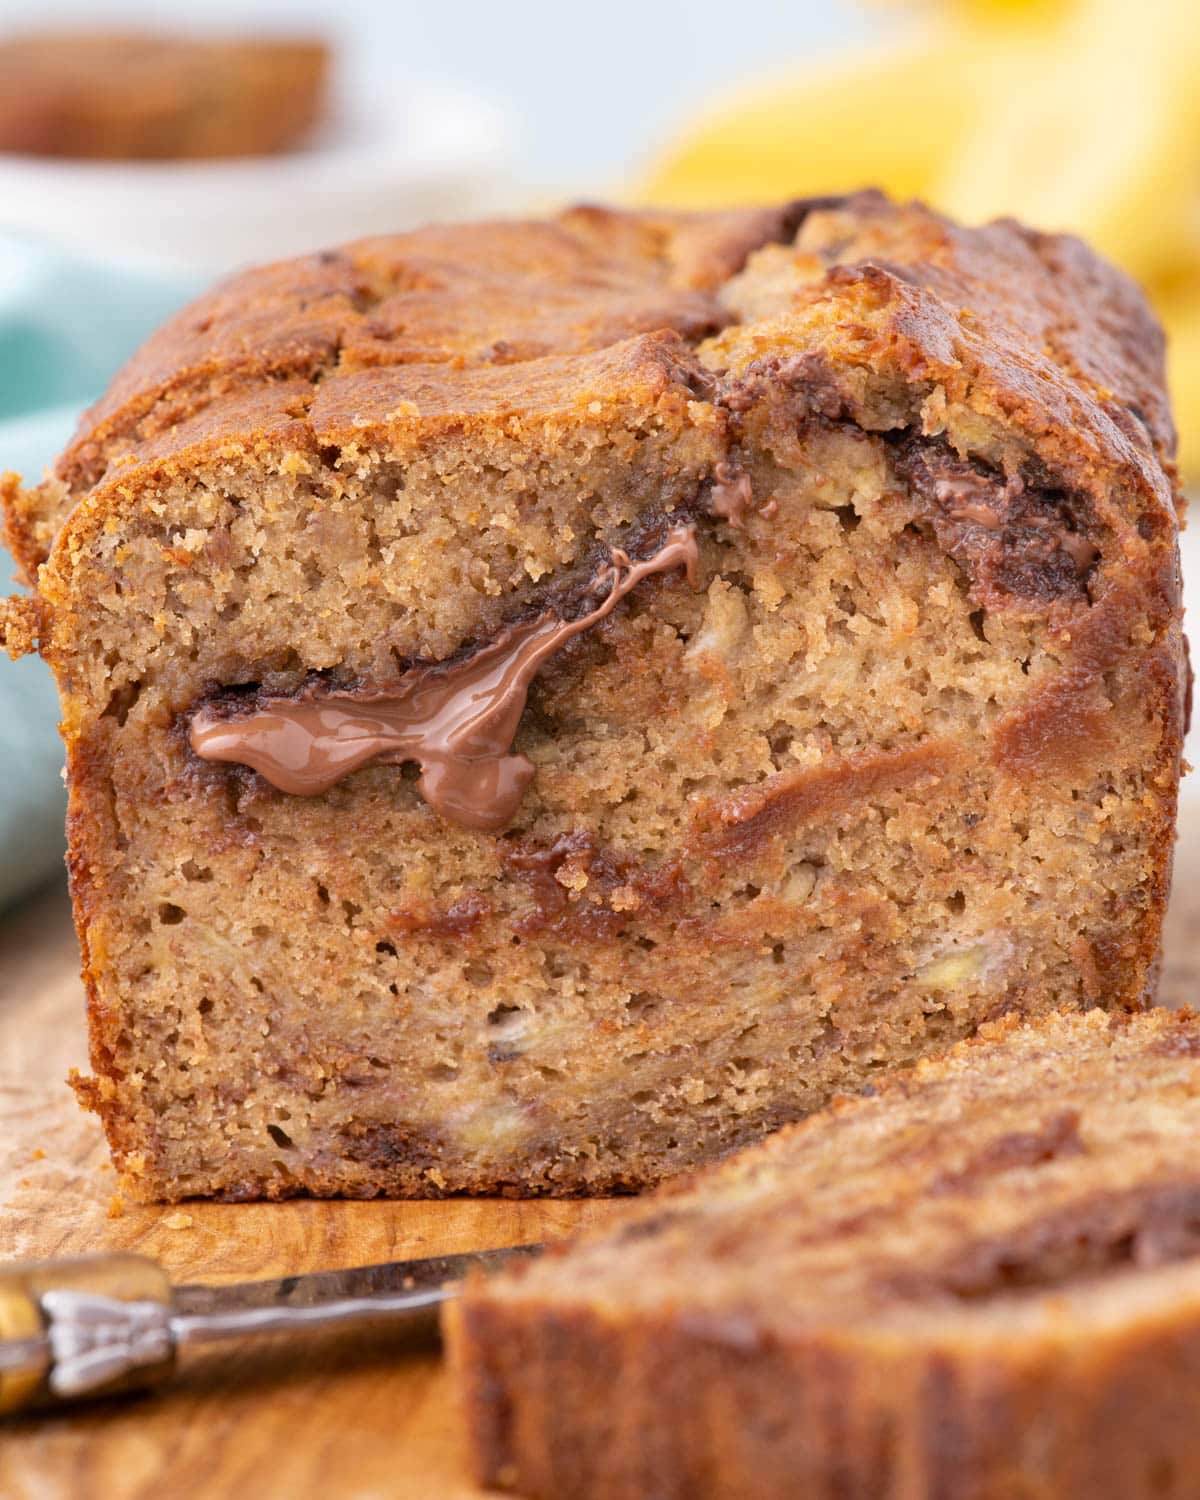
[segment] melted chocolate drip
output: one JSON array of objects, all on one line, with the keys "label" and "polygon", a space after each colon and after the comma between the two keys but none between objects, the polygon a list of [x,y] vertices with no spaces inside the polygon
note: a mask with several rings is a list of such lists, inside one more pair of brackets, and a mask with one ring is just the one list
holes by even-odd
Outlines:
[{"label": "melted chocolate drip", "polygon": [[503,630],[495,640],[453,665],[413,668],[391,692],[314,691],[303,697],[260,700],[254,713],[222,718],[210,705],[194,714],[189,733],[190,746],[202,759],[250,765],[281,791],[302,796],[321,795],[347,775],[370,764],[420,763],[419,791],[432,809],[459,827],[491,832],[502,828],[514,815],[536,768],[511,748],[532,681],[543,664],[570,640],[600,622],[644,577],[682,567],[695,587],[698,550],[693,525],[674,525],[657,553],[636,563],[618,548],[593,582],[596,588],[608,586],[602,603],[571,622],[549,612]]},{"label": "melted chocolate drip", "polygon": [[962,458],[945,440],[908,433],[895,440],[892,450],[895,469],[924,507],[940,545],[968,575],[978,602],[1003,604],[1014,598],[1049,602],[1059,598],[1087,601],[1091,571],[1100,560],[1099,550],[1086,531],[1090,520],[1086,497],[1046,482],[1047,477],[1032,471],[1006,474],[977,460]]},{"label": "melted chocolate drip", "polygon": [[736,530],[744,530],[745,517],[753,503],[753,493],[750,477],[735,465],[723,460],[714,467],[714,481],[709,502],[711,513],[725,520]]}]

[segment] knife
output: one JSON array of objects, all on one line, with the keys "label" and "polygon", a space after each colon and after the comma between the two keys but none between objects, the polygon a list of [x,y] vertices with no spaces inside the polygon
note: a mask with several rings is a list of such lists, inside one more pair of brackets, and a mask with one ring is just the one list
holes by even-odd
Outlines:
[{"label": "knife", "polygon": [[171,1377],[181,1350],[249,1337],[359,1325],[401,1325],[406,1336],[426,1341],[436,1337],[438,1307],[454,1296],[469,1270],[493,1270],[512,1258],[537,1254],[541,1245],[526,1246],[379,1264],[228,1285],[173,1285],[163,1268],[152,1259],[128,1253],[0,1265],[0,1414],[58,1405],[159,1385]]}]

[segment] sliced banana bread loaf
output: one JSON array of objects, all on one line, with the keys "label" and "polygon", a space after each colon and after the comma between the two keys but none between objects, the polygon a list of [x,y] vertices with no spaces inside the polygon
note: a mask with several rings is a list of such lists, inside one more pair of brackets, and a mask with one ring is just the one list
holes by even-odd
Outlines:
[{"label": "sliced banana bread loaf", "polygon": [[1022,1027],[1008,1019],[867,1098],[844,1103],[634,1207],[616,1226],[468,1290],[447,1316],[451,1353],[463,1385],[479,1477],[543,1500],[931,1500],[1190,1500],[1200,1492],[1200,1177],[1194,1148],[1200,1125],[1200,1022],[1159,1010],[1136,1018],[1065,1014]]},{"label": "sliced banana bread loaf", "polygon": [[374,241],[241,275],[176,318],[119,375],[45,484],[5,493],[10,537],[38,591],[7,610],[10,646],[39,642],[60,680],[69,761],[71,872],[90,1003],[93,1078],[80,1082],[133,1186],[153,1196],[598,1191],[639,1187],[755,1138],[1012,1010],[1139,1005],[1152,987],[1168,876],[1184,703],[1175,514],[1160,336],[1136,290],[1077,243],[1004,224],[963,231],[928,211],[863,196],[774,210],[677,217],[577,209],[551,222],[461,226]]}]

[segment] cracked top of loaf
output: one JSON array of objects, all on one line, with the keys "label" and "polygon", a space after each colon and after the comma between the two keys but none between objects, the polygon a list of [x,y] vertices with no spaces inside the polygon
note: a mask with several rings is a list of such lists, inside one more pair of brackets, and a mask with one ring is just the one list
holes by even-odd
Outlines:
[{"label": "cracked top of loaf", "polygon": [[[548,221],[438,227],[373,240],[241,273],[186,308],[150,339],[85,416],[49,482],[24,495],[9,494],[9,540],[31,579],[72,508],[85,501],[98,517],[144,472],[186,467],[201,454],[284,447],[291,452],[353,449],[384,438],[393,452],[441,427],[519,434],[531,422],[552,441],[608,407],[690,408],[689,421],[710,402],[723,419],[775,382],[808,387],[811,409],[884,431],[895,419],[888,384],[936,388],[938,401],[1020,431],[1024,445],[1060,483],[1089,491],[1105,529],[1154,531],[1171,516],[1175,438],[1164,388],[1162,335],[1137,287],[1074,238],[1035,232],[1009,220],[965,230],[919,204],[896,206],[875,192],[762,209],[685,215],[578,207]],[[938,412],[925,412],[924,429],[937,430]]]}]

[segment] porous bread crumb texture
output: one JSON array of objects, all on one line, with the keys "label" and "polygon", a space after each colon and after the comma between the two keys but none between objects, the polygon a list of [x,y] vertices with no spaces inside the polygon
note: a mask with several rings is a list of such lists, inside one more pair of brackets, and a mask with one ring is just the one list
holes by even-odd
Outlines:
[{"label": "porous bread crumb texture", "polygon": [[[246,274],[179,315],[116,379],[43,487],[7,497],[8,527],[38,584],[42,648],[60,680],[70,776],[70,870],[88,988],[93,1076],[78,1091],[102,1115],[115,1158],[143,1197],[602,1192],[638,1188],[739,1145],[912,1062],[1006,1011],[1139,1006],[1152,987],[1169,866],[1184,696],[1169,425],[1157,330],[1133,287],[1074,243],[1003,224],[966,232],[923,209],[866,196],[761,213],[672,217],[577,209],[552,222],[425,230]],[[697,592],[678,574],[649,581],[535,682],[515,746],[538,770],[513,825],[495,836],[448,827],[418,797],[413,766],[365,769],[314,800],[279,794],[252,773],[201,764],[186,748],[188,713],[228,687],[393,683],[412,662],[444,659],[569,589],[614,544],[637,550],[667,515],[695,520],[703,568]],[[713,486],[748,476],[746,514],[714,515]]]},{"label": "porous bread crumb texture", "polygon": [[467,1290],[444,1314],[479,1479],[539,1500],[743,1500],[925,1500],[934,1495],[969,1500],[1189,1500],[1200,1488],[1200,1188],[1193,1147],[1200,1124],[1200,1022],[1161,1010],[1134,1017],[1060,1013],[1025,1027],[1009,1018],[870,1097],[839,1105],[629,1209],[615,1225]]}]

